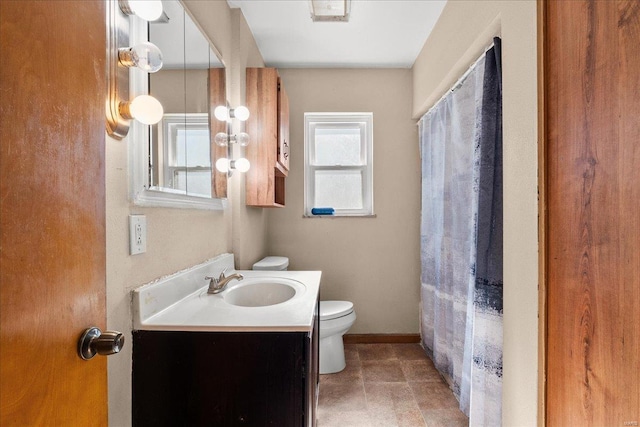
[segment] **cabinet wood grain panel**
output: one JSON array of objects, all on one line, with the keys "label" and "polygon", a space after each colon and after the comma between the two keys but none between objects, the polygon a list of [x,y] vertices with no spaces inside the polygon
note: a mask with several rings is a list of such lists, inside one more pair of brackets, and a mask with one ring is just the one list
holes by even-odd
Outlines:
[{"label": "cabinet wood grain panel", "polygon": [[219,198],[227,198],[227,173],[221,173],[216,169],[215,164],[217,159],[228,157],[228,147],[222,147],[217,145],[214,141],[216,134],[220,132],[227,133],[228,131],[226,122],[216,119],[214,112],[216,107],[226,105],[226,87],[225,78],[226,72],[225,68],[211,68],[209,71],[209,113],[210,135],[211,158],[212,176],[212,196]]},{"label": "cabinet wood grain panel", "polygon": [[640,142],[640,101],[640,2],[628,0],[612,1],[545,1],[545,38],[546,162],[547,232],[546,236],[547,294],[547,378],[546,397],[548,426],[614,426],[637,425],[640,420]]},{"label": "cabinet wood grain panel", "polygon": [[284,207],[285,174],[278,165],[278,140],[280,132],[279,127],[279,77],[276,68],[247,68],[246,73],[246,102],[251,114],[246,123],[246,128],[251,140],[250,144],[246,147],[246,156],[252,166],[245,175],[245,196],[247,205],[261,207]]}]

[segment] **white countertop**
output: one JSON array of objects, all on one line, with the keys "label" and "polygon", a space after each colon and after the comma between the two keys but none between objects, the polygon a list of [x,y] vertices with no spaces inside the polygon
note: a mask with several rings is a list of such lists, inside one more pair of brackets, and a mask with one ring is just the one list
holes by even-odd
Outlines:
[{"label": "white countertop", "polygon": [[[133,291],[134,330],[192,331],[234,331],[238,332],[295,331],[310,331],[313,327],[313,317],[315,312],[321,277],[321,271],[238,271],[227,269],[227,277],[237,271],[245,277],[244,281],[231,281],[225,291],[219,294],[208,294],[204,276],[218,274],[209,264],[206,274],[202,273],[204,264],[196,267],[197,272],[188,270],[141,287]],[[228,304],[224,299],[224,294],[237,286],[254,281],[254,279],[293,281],[297,290],[296,295],[291,299],[282,303],[261,307],[245,307]],[[228,264],[228,260],[223,258],[222,263]],[[221,264],[220,259],[216,259],[217,264]],[[195,276],[197,285],[193,284]]]}]

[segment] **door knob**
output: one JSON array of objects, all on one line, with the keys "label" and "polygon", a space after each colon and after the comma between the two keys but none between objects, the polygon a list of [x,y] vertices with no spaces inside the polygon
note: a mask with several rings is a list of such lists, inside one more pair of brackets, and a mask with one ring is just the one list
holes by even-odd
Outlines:
[{"label": "door knob", "polygon": [[102,332],[98,327],[91,327],[84,331],[78,343],[78,355],[84,360],[88,360],[92,358],[97,354],[106,356],[120,352],[124,344],[125,339],[123,334],[121,332],[113,331],[108,331]]}]

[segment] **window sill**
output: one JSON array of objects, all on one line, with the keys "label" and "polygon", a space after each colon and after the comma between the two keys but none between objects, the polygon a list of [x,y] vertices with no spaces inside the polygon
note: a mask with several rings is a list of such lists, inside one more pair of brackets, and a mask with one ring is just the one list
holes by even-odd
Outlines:
[{"label": "window sill", "polygon": [[358,214],[335,214],[331,215],[303,215],[303,218],[326,218],[330,219],[337,218],[375,218],[378,216],[375,214],[368,214],[364,215]]}]

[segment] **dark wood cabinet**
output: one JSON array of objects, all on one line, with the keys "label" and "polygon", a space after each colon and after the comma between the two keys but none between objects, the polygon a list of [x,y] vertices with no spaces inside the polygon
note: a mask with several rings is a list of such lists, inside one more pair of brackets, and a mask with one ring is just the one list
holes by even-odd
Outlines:
[{"label": "dark wood cabinet", "polygon": [[318,317],[316,312],[313,332],[215,332],[133,331],[133,407],[132,414],[134,426],[269,426],[286,427],[315,426],[318,379]]}]

